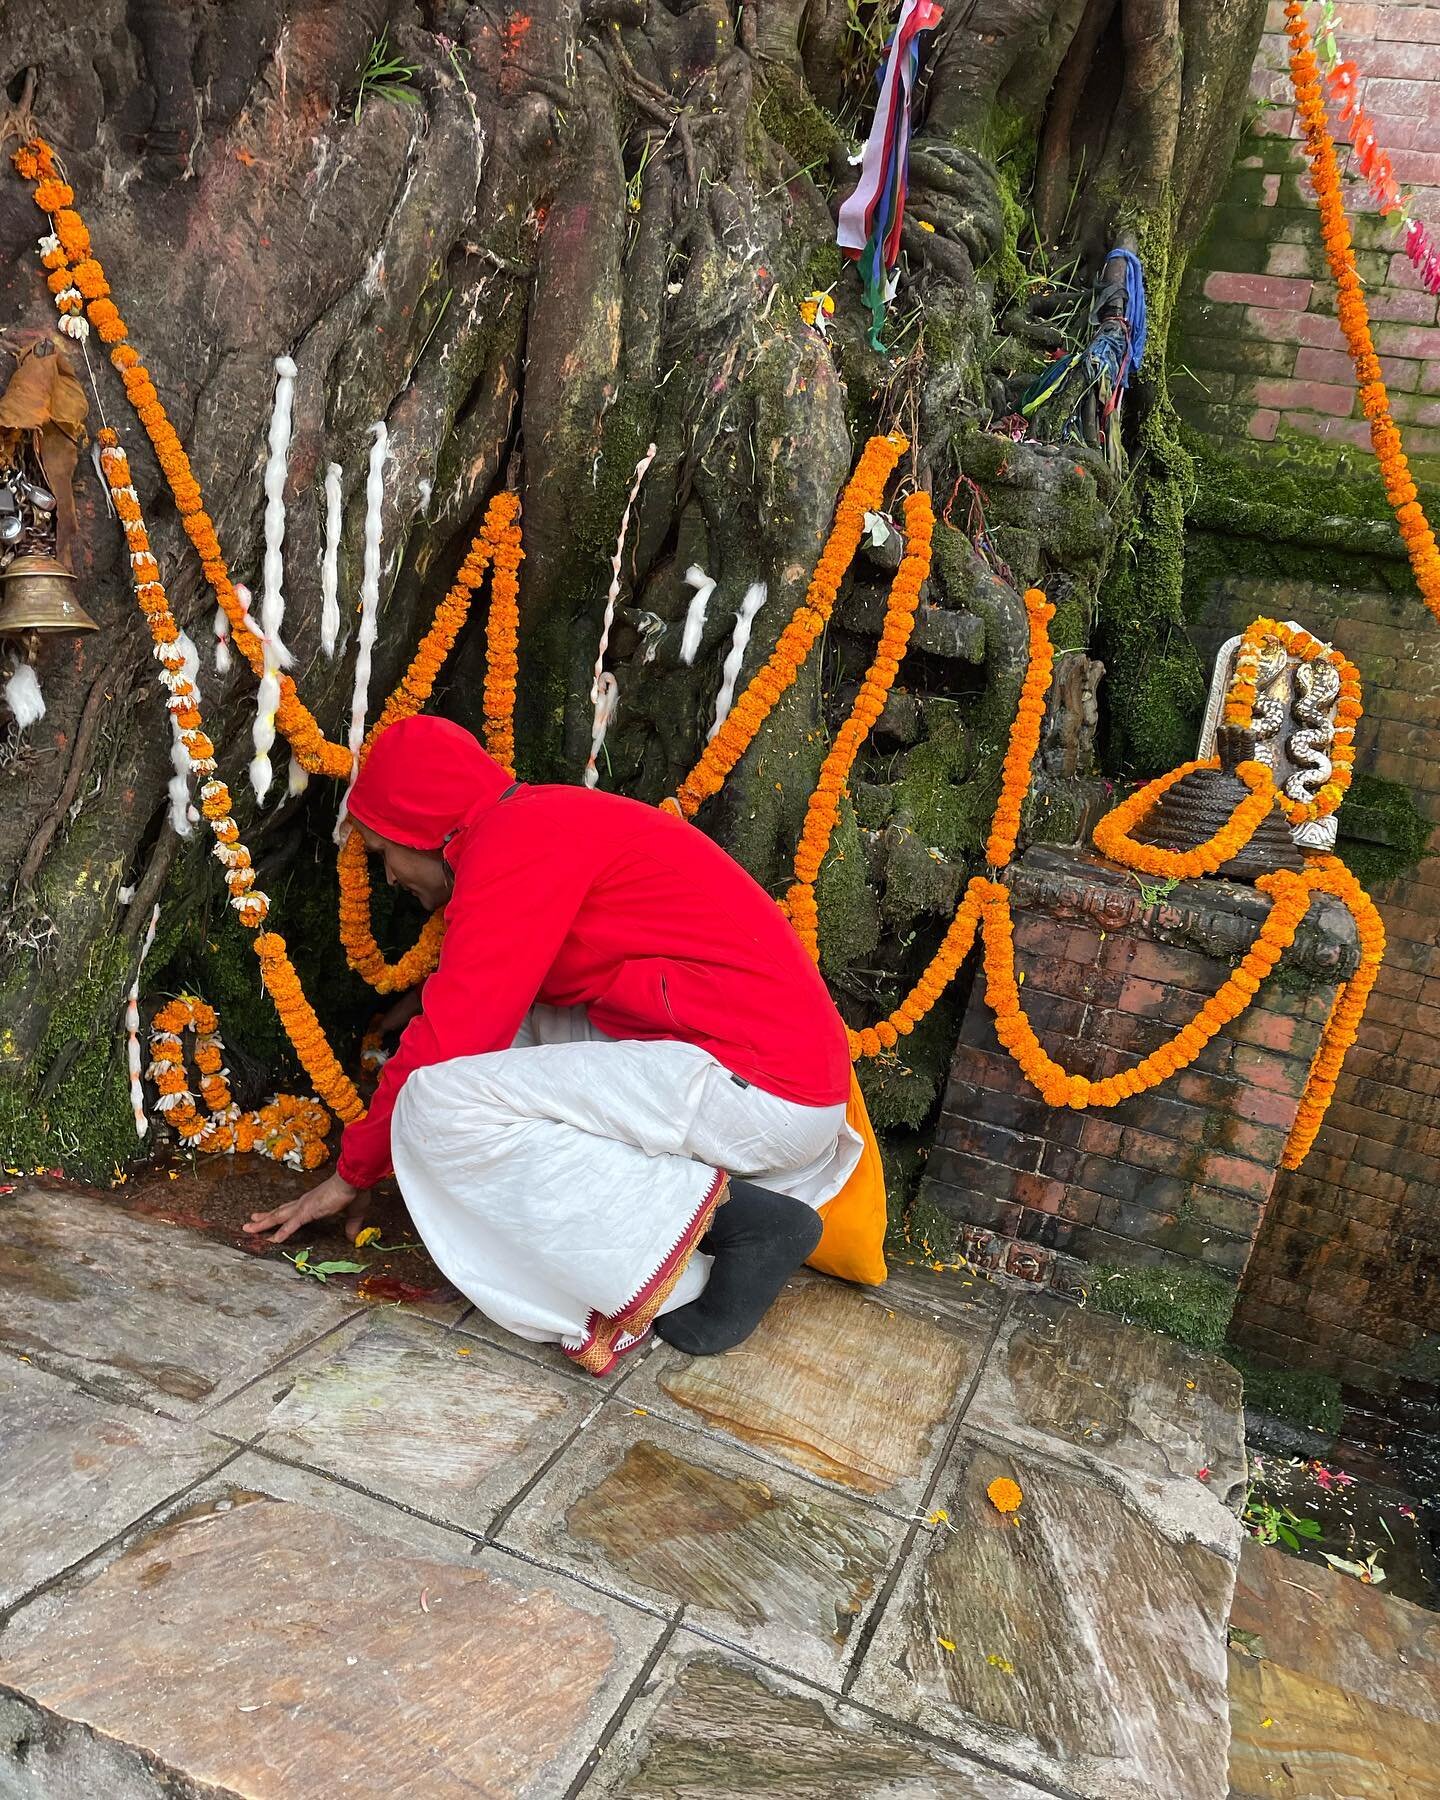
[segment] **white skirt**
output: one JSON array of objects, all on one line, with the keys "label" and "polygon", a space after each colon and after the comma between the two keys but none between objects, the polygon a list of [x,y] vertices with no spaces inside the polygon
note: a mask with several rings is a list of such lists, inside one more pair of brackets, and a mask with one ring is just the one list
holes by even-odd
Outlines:
[{"label": "white skirt", "polygon": [[489,1318],[522,1338],[558,1342],[572,1359],[598,1376],[647,1335],[654,1318],[699,1296],[708,1278],[710,1258],[696,1251],[731,1174],[819,1207],[838,1193],[861,1157],[861,1140],[846,1121],[844,1104],[816,1108],[777,1098],[733,1076],[705,1050],[676,1041],[609,1040],[578,1010],[536,1006],[510,1050],[431,1065],[413,1072],[400,1093],[391,1124],[395,1172],[416,1229],[438,1267]]}]

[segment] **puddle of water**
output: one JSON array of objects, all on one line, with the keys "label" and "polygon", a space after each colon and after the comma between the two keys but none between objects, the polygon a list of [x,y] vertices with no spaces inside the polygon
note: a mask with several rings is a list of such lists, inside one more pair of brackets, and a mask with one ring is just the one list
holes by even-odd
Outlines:
[{"label": "puddle of water", "polygon": [[1363,1472],[1347,1466],[1342,1445],[1328,1460],[1292,1458],[1252,1449],[1250,1455],[1252,1480],[1246,1526],[1254,1530],[1254,1516],[1263,1503],[1288,1511],[1292,1530],[1295,1520],[1313,1521],[1321,1527],[1319,1537],[1300,1536],[1299,1558],[1325,1564],[1327,1554],[1383,1573],[1382,1590],[1434,1610],[1440,1610],[1440,1573],[1430,1541],[1426,1506],[1413,1494],[1379,1477],[1388,1471],[1381,1463],[1358,1455],[1353,1459]]}]

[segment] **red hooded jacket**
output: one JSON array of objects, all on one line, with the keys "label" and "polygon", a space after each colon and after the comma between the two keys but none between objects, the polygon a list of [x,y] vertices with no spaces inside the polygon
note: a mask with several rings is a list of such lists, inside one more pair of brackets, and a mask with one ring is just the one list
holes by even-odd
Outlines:
[{"label": "red hooded jacket", "polygon": [[423,1006],[385,1067],[368,1115],[346,1127],[337,1168],[355,1187],[367,1187],[390,1170],[390,1121],[395,1099],[412,1070],[451,1058],[509,1048],[532,1003],[587,1007],[592,1023],[613,1038],[678,1040],[702,1047],[733,1073],[782,1098],[817,1106],[844,1102],[849,1094],[849,1056],[844,1026],[816,968],[775,903],[745,871],[698,829],[657,808],[579,787],[514,784],[471,733],[446,720],[418,717],[397,723],[378,738],[349,798],[350,816],[386,838],[415,849],[442,850],[455,875],[441,959],[423,991]]}]

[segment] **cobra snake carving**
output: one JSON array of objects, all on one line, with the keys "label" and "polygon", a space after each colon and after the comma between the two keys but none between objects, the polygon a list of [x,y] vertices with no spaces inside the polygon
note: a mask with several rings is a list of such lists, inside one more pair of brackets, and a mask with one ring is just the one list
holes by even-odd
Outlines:
[{"label": "cobra snake carving", "polygon": [[[1258,698],[1252,710],[1251,728],[1258,747],[1279,734],[1287,718],[1287,703],[1282,697]],[[1268,639],[1259,659],[1256,677],[1256,689],[1260,695],[1285,673],[1288,666],[1288,657],[1285,647],[1274,639]],[[1261,760],[1270,760],[1262,750]]]},{"label": "cobra snake carving", "polygon": [[1286,753],[1292,764],[1298,765],[1283,785],[1285,794],[1294,801],[1308,804],[1331,777],[1333,766],[1328,751],[1333,741],[1334,729],[1329,712],[1340,692],[1340,674],[1334,667],[1323,662],[1301,662],[1296,669],[1293,714],[1304,728],[1293,733],[1286,746]]}]

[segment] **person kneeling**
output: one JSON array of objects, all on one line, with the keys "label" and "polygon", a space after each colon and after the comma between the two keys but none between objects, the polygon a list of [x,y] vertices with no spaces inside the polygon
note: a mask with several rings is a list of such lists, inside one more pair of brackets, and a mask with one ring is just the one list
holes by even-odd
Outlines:
[{"label": "person kneeling", "polygon": [[651,1332],[692,1355],[722,1352],[743,1341],[821,1237],[816,1209],[837,1194],[860,1158],[862,1142],[846,1121],[850,1063],[845,1029],[819,974],[775,902],[714,842],[670,813],[584,788],[514,783],[467,730],[424,716],[394,724],[377,741],[349,796],[350,819],[390,879],[446,918],[440,965],[408,1005],[413,1012],[366,1115],[345,1128],[335,1174],[299,1199],[253,1217],[245,1229],[281,1242],[309,1221],[342,1213],[352,1240],[363,1222],[366,1190],[393,1169],[416,1229],[439,1268],[488,1318],[528,1340],[552,1341],[597,1376]]}]

